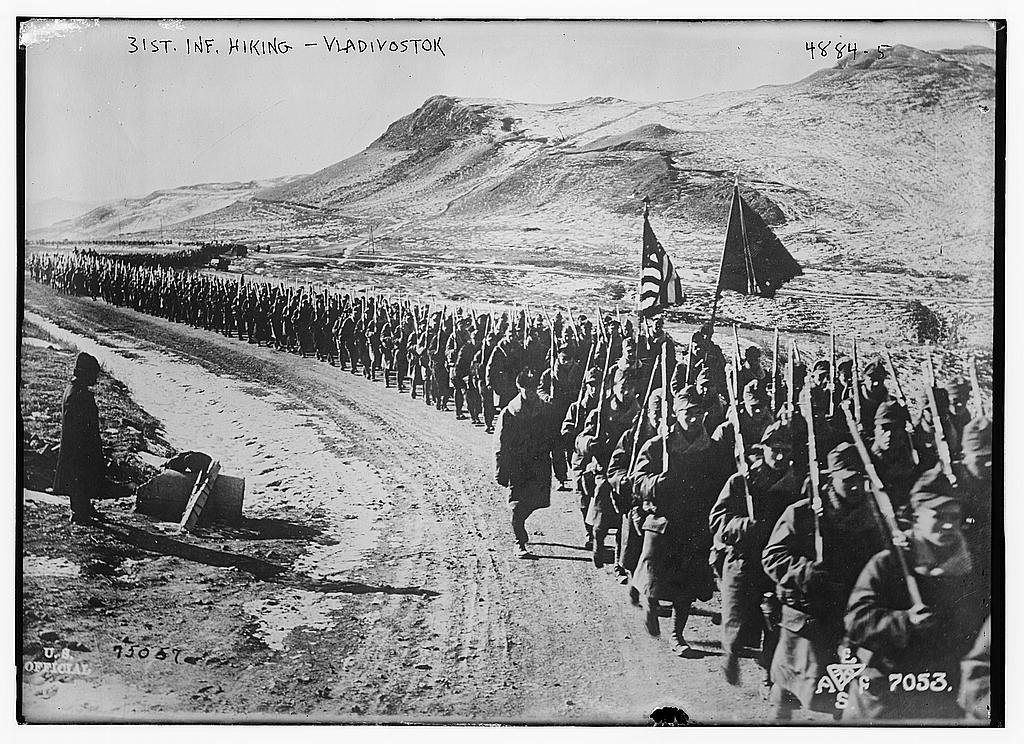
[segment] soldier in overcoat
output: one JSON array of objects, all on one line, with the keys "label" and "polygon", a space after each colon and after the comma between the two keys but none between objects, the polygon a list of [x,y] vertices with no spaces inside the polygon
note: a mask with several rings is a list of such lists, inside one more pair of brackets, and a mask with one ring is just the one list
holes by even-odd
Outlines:
[{"label": "soldier in overcoat", "polygon": [[962,660],[970,651],[990,610],[990,599],[979,585],[971,555],[961,531],[962,511],[945,476],[938,467],[923,474],[913,488],[910,499],[914,518],[904,555],[921,597],[920,604],[914,604],[894,547],[873,556],[862,571],[850,595],[846,616],[847,643],[859,650],[867,666],[851,691],[843,719],[933,720],[962,717],[963,713],[957,704]]},{"label": "soldier in overcoat", "polygon": [[[658,611],[659,602],[663,600],[672,603],[674,617],[671,647],[679,656],[688,656],[693,653],[683,634],[693,600],[709,601],[714,592],[714,578],[707,559],[711,544],[708,515],[722,484],[712,443],[703,425],[702,398],[693,386],[687,386],[674,397],[674,420],[667,434],[654,437],[644,445],[638,458],[635,486],[647,512],[643,525],[644,543],[632,583],[645,610],[645,628],[653,637],[660,634]],[[664,458],[663,446],[667,454],[667,463]]]},{"label": "soldier in overcoat", "polygon": [[[843,636],[843,614],[850,591],[865,563],[884,546],[868,500],[863,464],[853,444],[841,443],[827,455],[827,476],[820,485],[820,514],[812,501],[809,481],[805,482],[803,498],[787,508],[774,526],[762,554],[763,568],[775,586],[775,593],[782,605],[778,642],[772,660],[770,672],[772,683],[770,698],[774,705],[777,719],[788,720],[799,705],[818,712],[837,714],[835,690],[820,686],[828,665],[839,661],[837,650]],[[817,554],[815,530],[821,534],[822,554]]]},{"label": "soldier in overcoat", "polygon": [[509,489],[509,502],[511,510],[511,525],[518,558],[530,558],[528,534],[525,525],[526,520],[535,510],[549,506],[552,477],[552,453],[557,444],[557,426],[548,403],[538,395],[538,377],[527,369],[517,376],[516,385],[519,392],[499,414],[494,434],[495,474],[498,484]]},{"label": "soldier in overcoat", "polygon": [[81,524],[92,522],[98,516],[91,501],[100,496],[104,489],[106,467],[100,438],[98,410],[94,395],[89,388],[96,384],[100,370],[98,360],[83,351],[77,358],[72,378],[63,396],[61,438],[53,489],[55,494],[70,496],[71,522]]}]

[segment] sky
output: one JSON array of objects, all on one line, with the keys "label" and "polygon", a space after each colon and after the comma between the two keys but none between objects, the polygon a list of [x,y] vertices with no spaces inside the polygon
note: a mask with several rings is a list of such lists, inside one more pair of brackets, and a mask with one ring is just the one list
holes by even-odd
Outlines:
[{"label": "sky", "polygon": [[[879,44],[904,44],[929,49],[995,44],[989,24],[953,21],[868,23],[848,21],[827,22],[427,21],[210,21],[104,20],[80,23],[41,21],[23,32],[25,63],[26,198],[30,202],[54,198],[90,204],[144,195],[156,189],[216,181],[244,181],[313,172],[361,151],[395,121],[437,94],[547,103],[604,95],[636,101],[680,100],[711,92],[793,82],[835,62],[834,42],[855,43],[860,53]],[[415,52],[340,52],[327,50],[324,37],[344,48],[348,41],[439,39],[442,51]],[[229,50],[229,39],[272,40],[292,45],[286,54],[256,56]],[[809,57],[807,41],[833,41],[828,60]],[[185,54],[186,40],[210,39],[216,52]],[[170,40],[156,52],[142,51],[144,40]]]}]

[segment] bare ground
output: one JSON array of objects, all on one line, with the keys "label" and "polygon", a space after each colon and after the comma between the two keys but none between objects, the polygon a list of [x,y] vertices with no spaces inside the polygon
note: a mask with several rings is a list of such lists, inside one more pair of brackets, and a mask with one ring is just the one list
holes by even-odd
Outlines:
[{"label": "bare ground", "polygon": [[43,660],[43,648],[69,648],[76,662],[87,662],[91,675],[23,673],[23,709],[29,720],[96,718],[238,720],[240,716],[339,721],[437,720],[649,723],[652,711],[663,706],[681,707],[694,722],[764,721],[770,711],[759,695],[760,672],[744,659],[745,687],[728,687],[718,671],[718,628],[711,622],[718,598],[691,619],[688,640],[707,655],[686,661],[669,654],[666,639],[651,639],[608,569],[596,570],[583,550],[575,495],[555,492],[552,507],[535,515],[528,524],[539,560],[517,561],[511,550],[505,496],[491,478],[491,438],[481,430],[335,367],[92,301],[65,297],[26,282],[26,309],[84,337],[105,339],[95,351],[151,414],[167,424],[167,440],[176,449],[206,449],[247,480],[246,523],[235,528],[214,525],[180,541],[161,536],[157,525],[132,513],[130,501],[104,503],[108,525],[72,528],[63,521],[63,508],[45,499],[25,503],[23,555],[35,556],[24,577],[23,660]]}]

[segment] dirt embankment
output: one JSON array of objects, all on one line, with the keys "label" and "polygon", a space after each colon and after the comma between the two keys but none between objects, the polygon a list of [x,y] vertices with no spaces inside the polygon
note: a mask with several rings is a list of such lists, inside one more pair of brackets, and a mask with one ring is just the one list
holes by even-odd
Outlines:
[{"label": "dirt embankment", "polygon": [[88,663],[89,673],[24,672],[24,711],[31,718],[233,719],[263,715],[303,720],[513,720],[647,723],[655,708],[681,707],[694,722],[766,720],[771,712],[759,694],[760,676],[752,661],[744,660],[744,687],[728,687],[718,670],[720,648],[712,601],[691,619],[688,638],[704,657],[685,661],[669,654],[666,640],[652,640],[608,569],[595,570],[582,548],[578,508],[571,494],[554,493],[552,507],[532,517],[529,526],[539,560],[526,562],[513,558],[504,493],[492,483],[490,437],[449,415],[328,365],[94,302],[64,297],[32,283],[26,284],[26,308],[81,335],[104,339],[91,347],[165,428],[169,446],[208,451],[248,482],[243,525],[216,525],[174,542],[124,504],[103,504],[110,522],[93,528],[67,526],[61,506],[26,503],[23,553],[39,565],[24,576],[24,660],[46,662],[47,649],[66,649],[74,663]]}]

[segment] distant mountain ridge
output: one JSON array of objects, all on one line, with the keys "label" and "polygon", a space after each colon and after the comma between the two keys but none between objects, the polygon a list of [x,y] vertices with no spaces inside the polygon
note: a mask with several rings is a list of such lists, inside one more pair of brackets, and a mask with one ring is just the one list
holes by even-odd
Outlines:
[{"label": "distant mountain ridge", "polygon": [[368,221],[397,245],[461,245],[468,240],[502,240],[513,226],[557,226],[567,252],[582,248],[616,262],[614,247],[634,240],[642,198],[650,198],[652,217],[694,261],[710,263],[719,249],[733,181],[738,177],[744,196],[788,244],[796,240],[804,262],[854,268],[884,259],[928,272],[937,240],[944,246],[942,264],[959,261],[968,269],[991,257],[995,88],[994,51],[982,48],[928,51],[897,45],[881,54],[873,50],[787,85],[710,94],[684,101],[639,103],[601,96],[550,105],[436,95],[391,125],[362,152],[308,175],[241,184],[205,184],[155,192],[144,199],[109,204],[30,236],[53,237],[153,236],[157,230],[184,239],[276,240],[347,244],[360,238]]}]

